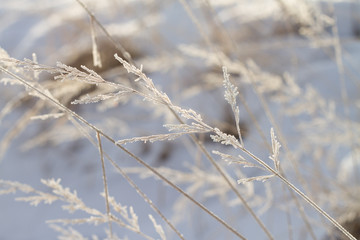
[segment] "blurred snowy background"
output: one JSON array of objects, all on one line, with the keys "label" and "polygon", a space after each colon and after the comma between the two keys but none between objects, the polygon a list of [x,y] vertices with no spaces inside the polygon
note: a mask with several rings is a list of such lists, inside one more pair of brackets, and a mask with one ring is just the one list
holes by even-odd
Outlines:
[{"label": "blurred snowy background", "polygon": [[[359,123],[360,9],[359,1],[270,1],[265,0],[245,1],[188,1],[190,5],[183,5],[182,1],[124,0],[88,1],[86,4],[115,40],[129,52],[137,65],[142,64],[144,71],[162,91],[166,92],[175,104],[200,112],[207,123],[223,127],[224,131],[234,134],[232,114],[223,97],[222,74],[214,49],[209,48],[206,38],[224,55],[224,63],[248,106],[239,104],[241,124],[245,146],[264,160],[268,160],[269,152],[253,121],[254,116],[270,144],[270,129],[273,123],[252,85],[243,75],[243,67],[252,73],[258,90],[265,98],[269,109],[283,135],[281,163],[289,180],[299,187],[337,219],[344,219],[343,223],[360,216],[359,191],[360,168],[358,151],[360,131]],[[34,106],[33,100],[20,96],[22,87],[1,84],[0,89],[0,179],[27,183],[37,190],[50,191],[41,184],[40,179],[61,178],[62,185],[76,191],[79,197],[89,206],[105,211],[104,199],[99,195],[103,190],[101,166],[98,151],[70,124],[54,120],[21,122]],[[39,63],[54,66],[58,61],[79,68],[82,64],[98,72],[104,79],[132,84],[135,77],[128,74],[112,56],[118,51],[99,28],[95,29],[103,64],[102,68],[93,67],[92,54],[91,21],[83,7],[74,0],[2,0],[0,7],[0,45],[11,57],[19,59],[33,59],[34,52]],[[190,140],[184,137],[172,142],[142,143],[126,144],[128,149],[154,167],[164,167],[163,171],[198,200],[224,219],[248,239],[266,239],[265,234],[226,187],[210,178],[217,173],[202,158]],[[253,182],[237,186],[276,239],[323,239],[333,231],[327,222],[302,201],[314,233],[313,237],[301,219],[293,201],[276,178],[266,182]],[[122,168],[126,168],[135,181],[169,219],[173,220],[186,239],[236,239],[233,235],[191,203],[181,198],[178,193],[154,178],[146,175],[132,159],[111,144],[104,142],[104,148]],[[68,96],[62,96],[65,104],[116,139],[122,139],[168,132],[162,125],[174,121],[163,109],[147,104],[138,97],[127,99],[114,103],[112,107],[104,104],[71,105],[70,102],[80,97],[70,92]],[[31,206],[27,203],[14,201],[20,194],[0,195],[0,239],[55,239],[59,233],[48,227],[47,220],[85,217],[79,214],[70,215],[61,209],[61,204]],[[153,214],[159,224],[165,225],[137,193],[108,163],[107,170],[110,192],[121,204],[134,207],[142,232],[159,239],[147,214]],[[93,225],[85,224],[71,226],[90,240],[94,234],[104,240],[106,224]],[[230,147],[218,146],[203,135],[205,146],[231,154],[241,154]],[[113,231],[122,239],[144,239],[130,231],[117,227]],[[246,168],[245,173],[248,177],[262,175],[262,170]],[[306,182],[299,181],[289,159],[297,163],[299,173]],[[4,110],[16,99],[20,102],[8,115]],[[191,19],[184,6],[189,6],[198,22]],[[165,227],[168,239],[176,239],[175,235]],[[237,180],[237,172],[228,170],[232,179]],[[224,168],[237,168],[224,162]],[[252,110],[253,116],[246,113],[246,107]],[[84,88],[86,94],[92,90]]]}]

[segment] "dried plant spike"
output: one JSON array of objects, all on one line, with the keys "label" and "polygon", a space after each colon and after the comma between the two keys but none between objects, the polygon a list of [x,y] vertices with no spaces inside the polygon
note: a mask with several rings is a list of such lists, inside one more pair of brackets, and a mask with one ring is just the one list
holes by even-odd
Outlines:
[{"label": "dried plant spike", "polygon": [[272,155],[269,157],[274,163],[276,171],[279,172],[280,168],[279,155],[280,152],[279,152],[281,145],[277,140],[274,131],[272,127],[270,131],[271,135],[271,139],[272,151]]},{"label": "dried plant spike", "polygon": [[162,126],[166,127],[170,132],[176,131],[180,133],[182,132],[190,134],[197,133],[204,133],[212,131],[210,130],[212,129],[207,126],[202,125],[204,124],[200,124],[192,122],[191,125],[185,124],[166,124]]},{"label": "dried plant spike", "polygon": [[264,182],[271,178],[275,176],[276,175],[265,175],[261,176],[251,177],[249,178],[245,178],[237,180],[238,185],[239,184],[242,184],[254,181],[259,181]]},{"label": "dried plant spike", "polygon": [[12,194],[18,192],[16,191],[20,191],[26,193],[34,192],[36,190],[29,185],[14,181],[8,181],[1,179],[0,180],[0,195],[4,195],[12,193]]},{"label": "dried plant spike", "polygon": [[236,97],[239,95],[238,88],[236,87],[230,82],[229,75],[225,66],[222,67],[224,79],[223,84],[225,88],[225,92],[224,96],[227,101],[230,105],[234,114],[236,127],[238,133],[241,146],[244,148],[244,144],[242,139],[240,127],[239,112],[239,107],[237,106]]},{"label": "dried plant spike", "polygon": [[258,167],[258,166],[254,164],[249,162],[243,157],[241,155],[235,156],[227,154],[217,151],[213,150],[212,153],[220,156],[222,160],[228,163],[228,165],[235,164],[240,164],[244,167]]},{"label": "dried plant spike", "polygon": [[210,135],[211,139],[215,142],[219,142],[224,145],[230,145],[234,147],[235,148],[242,148],[241,144],[239,142],[235,137],[235,136],[227,134],[223,132],[217,128],[216,127],[213,131],[217,134],[215,135]]},{"label": "dried plant spike", "polygon": [[129,143],[139,142],[140,141],[145,143],[148,142],[165,141],[170,141],[187,134],[195,133],[197,132],[180,132],[178,133],[161,134],[157,134],[148,136],[137,137],[126,139],[124,139],[116,141],[116,144],[120,144],[121,145]]}]

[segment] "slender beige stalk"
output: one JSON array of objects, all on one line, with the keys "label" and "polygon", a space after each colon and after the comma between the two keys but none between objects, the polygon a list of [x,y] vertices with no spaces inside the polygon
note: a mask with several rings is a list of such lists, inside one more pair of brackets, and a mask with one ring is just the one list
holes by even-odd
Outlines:
[{"label": "slender beige stalk", "polygon": [[97,130],[96,134],[98,142],[98,146],[100,155],[102,170],[104,186],[105,197],[106,205],[106,209],[108,218],[108,222],[110,234],[111,239],[113,235],[111,220],[111,215],[109,201],[108,187],[105,169],[104,159],[103,152],[102,144],[100,134]]}]

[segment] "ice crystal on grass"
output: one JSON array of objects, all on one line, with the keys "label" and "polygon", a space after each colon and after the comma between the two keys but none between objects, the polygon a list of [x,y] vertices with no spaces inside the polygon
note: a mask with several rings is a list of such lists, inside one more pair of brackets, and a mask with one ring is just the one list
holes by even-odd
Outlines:
[{"label": "ice crystal on grass", "polygon": [[54,180],[56,179],[50,179],[48,180],[42,180],[41,182],[45,185],[51,188],[53,193],[58,196],[59,200],[61,200],[68,204],[66,204],[62,206],[63,209],[68,211],[72,213],[79,210],[83,211],[91,215],[100,216],[104,215],[103,214],[97,210],[92,208],[87,207],[83,201],[77,196],[77,191],[71,192],[69,188],[64,188],[60,183],[60,179]]},{"label": "ice crystal on grass", "polygon": [[264,182],[268,180],[268,179],[273,177],[276,175],[262,175],[264,176],[259,176],[247,178],[245,178],[237,180],[237,183],[240,184],[246,183],[254,181],[259,181]]},{"label": "ice crystal on grass", "polygon": [[46,114],[34,116],[33,116],[29,119],[33,120],[41,120],[52,119],[56,119],[64,116],[64,113],[53,113],[51,114]]},{"label": "ice crystal on grass", "polygon": [[40,192],[37,191],[36,194],[37,195],[25,197],[19,197],[15,199],[18,201],[30,202],[29,203],[30,205],[37,206],[42,202],[46,204],[51,204],[55,201],[59,200],[60,199],[56,196],[51,194]]},{"label": "ice crystal on grass", "polygon": [[71,102],[71,104],[86,104],[95,103],[111,99],[115,99],[115,100],[121,97],[126,96],[135,92],[134,90],[129,89],[125,89],[115,92],[101,94],[94,96],[86,95],[81,98],[82,99],[77,99]]},{"label": "ice crystal on grass", "polygon": [[81,68],[87,72],[88,73],[81,71],[76,68],[69,66],[66,65],[60,62],[57,62],[57,67],[60,69],[54,69],[55,73],[59,73],[60,75],[55,76],[54,79],[57,80],[73,80],[85,82],[90,84],[94,84],[105,83],[106,81],[99,75],[94,71],[82,65]]},{"label": "ice crystal on grass", "polygon": [[125,60],[120,57],[116,54],[114,56],[116,60],[118,60],[128,72],[128,73],[132,73],[138,77],[135,81],[142,85],[146,89],[149,91],[143,94],[144,98],[144,100],[151,101],[151,102],[164,104],[168,106],[172,106],[171,100],[169,98],[166,93],[163,92],[158,90],[155,86],[151,78],[149,78],[144,72],[143,74],[142,66],[138,68],[132,64],[129,63]]},{"label": "ice crystal on grass", "polygon": [[272,154],[269,158],[274,162],[275,169],[279,172],[280,168],[279,153],[280,153],[279,151],[281,146],[279,142],[278,142],[274,133],[274,131],[272,127],[271,129],[271,136],[272,150]]},{"label": "ice crystal on grass", "polygon": [[127,139],[124,139],[116,141],[116,144],[124,144],[138,142],[140,141],[145,143],[148,142],[164,141],[169,140],[173,140],[184,135],[186,135],[190,133],[188,132],[181,132],[179,133],[160,134],[151,135],[149,136],[135,137]]},{"label": "ice crystal on grass", "polygon": [[211,128],[210,128],[203,124],[200,124],[192,122],[191,125],[187,124],[165,124],[164,127],[165,127],[170,131],[181,131],[189,133],[203,133],[211,131]]},{"label": "ice crystal on grass", "polygon": [[237,106],[236,99],[236,98],[239,93],[237,87],[234,86],[230,81],[229,76],[231,76],[227,73],[227,69],[228,68],[224,67],[221,69],[223,70],[224,78],[223,85],[224,83],[225,90],[225,94],[224,96],[227,101],[231,106],[234,112],[239,113],[239,110]]},{"label": "ice crystal on grass", "polygon": [[230,76],[227,72],[227,68],[225,67],[222,68],[223,72],[224,79],[223,83],[225,88],[225,98],[230,105],[232,109],[235,118],[235,122],[238,134],[242,148],[243,146],[244,148],[244,144],[242,139],[240,126],[239,111],[239,107],[237,106],[237,102],[236,98],[239,93],[237,87],[234,86],[230,81],[229,76]]},{"label": "ice crystal on grass", "polygon": [[166,140],[170,141],[185,135],[193,134],[198,133],[203,133],[211,131],[211,129],[209,129],[200,124],[192,123],[191,125],[185,124],[168,124],[164,125],[165,127],[169,129],[169,131],[179,131],[174,133],[160,134],[156,134],[147,136],[135,137],[134,138],[118,140],[116,143],[119,144],[133,143],[136,142],[141,141],[145,143],[148,142],[164,141]]},{"label": "ice crystal on grass", "polygon": [[96,226],[107,222],[108,221],[106,217],[104,216],[97,217],[95,216],[90,216],[86,218],[80,218],[62,219],[58,219],[48,220],[47,223],[49,224],[56,223],[60,223],[64,225],[78,225],[87,223],[88,224],[92,224]]},{"label": "ice crystal on grass", "polygon": [[152,222],[156,231],[159,235],[161,239],[162,240],[166,240],[166,237],[163,229],[161,225],[157,224],[155,219],[151,214],[147,215],[149,216],[149,218]]},{"label": "ice crystal on grass", "polygon": [[15,193],[18,191],[20,191],[26,193],[34,192],[35,190],[30,186],[29,185],[14,181],[8,181],[0,179],[0,195],[10,194],[11,193]]},{"label": "ice crystal on grass", "polygon": [[[109,196],[109,203],[112,208],[121,216],[121,219],[116,220],[121,223],[123,224],[121,225],[126,225],[134,231],[140,231],[140,227],[138,221],[138,217],[134,211],[133,207],[131,205],[130,207],[122,205],[118,202],[116,201],[114,197]],[[103,196],[105,195],[103,194],[102,194]]]},{"label": "ice crystal on grass", "polygon": [[229,164],[240,164],[244,166],[245,167],[256,167],[256,165],[247,161],[245,158],[240,155],[236,156],[235,156],[228,154],[223,153],[218,151],[211,151],[215,154],[220,156],[222,160],[223,160]]},{"label": "ice crystal on grass", "polygon": [[210,135],[210,136],[214,142],[219,142],[222,144],[227,145],[231,145],[235,148],[242,148],[242,146],[239,142],[233,135],[227,134],[223,132],[217,128],[215,128],[214,131],[217,134],[215,135]]}]

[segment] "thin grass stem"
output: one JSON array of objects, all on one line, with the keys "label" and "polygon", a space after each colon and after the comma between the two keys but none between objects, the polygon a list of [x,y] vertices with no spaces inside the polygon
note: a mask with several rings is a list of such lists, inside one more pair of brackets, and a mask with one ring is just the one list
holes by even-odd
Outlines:
[{"label": "thin grass stem", "polygon": [[100,134],[99,132],[96,132],[97,139],[98,141],[98,145],[100,156],[101,162],[104,187],[105,197],[106,206],[106,210],[108,218],[108,222],[109,228],[110,236],[112,239],[113,234],[111,220],[111,215],[109,201],[109,197],[107,179],[105,169],[104,159],[103,152],[102,144]]}]

